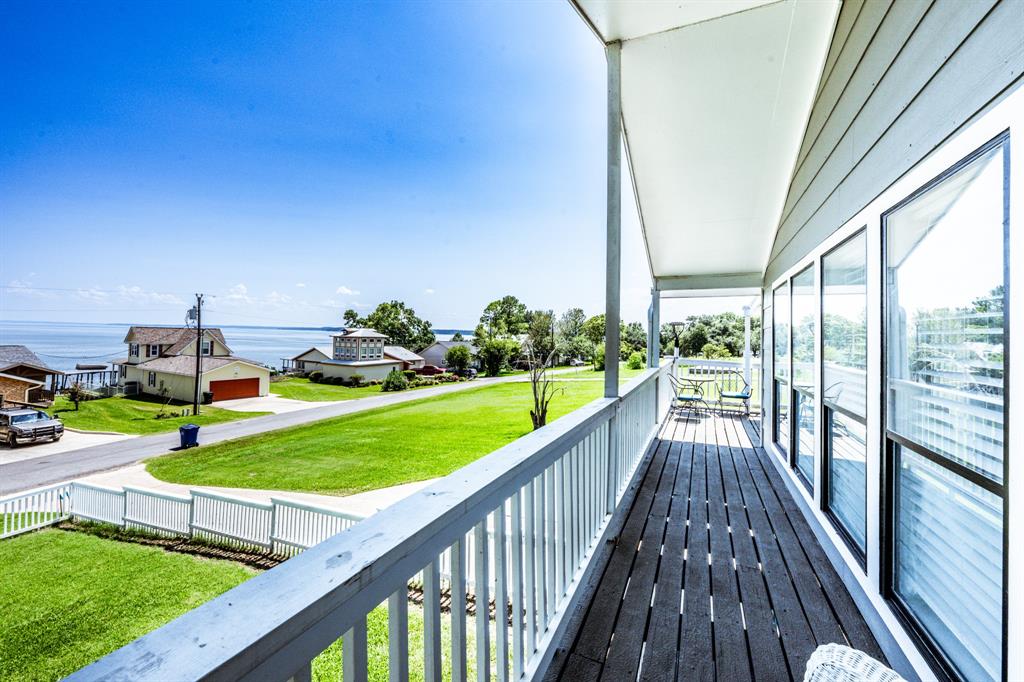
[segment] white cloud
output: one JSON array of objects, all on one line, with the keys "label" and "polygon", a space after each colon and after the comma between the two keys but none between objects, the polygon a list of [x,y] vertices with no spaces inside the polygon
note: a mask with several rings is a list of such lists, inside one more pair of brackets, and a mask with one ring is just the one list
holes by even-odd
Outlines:
[{"label": "white cloud", "polygon": [[92,287],[93,288],[85,289],[79,288],[75,293],[76,297],[84,301],[94,303],[105,303],[109,302],[110,297],[108,292]]},{"label": "white cloud", "polygon": [[303,282],[299,282],[295,284],[296,289],[297,288],[305,288],[306,286],[307,285]]},{"label": "white cloud", "polygon": [[429,295],[433,295],[436,291],[432,288],[428,288],[424,290],[424,294]]},{"label": "white cloud", "polygon": [[273,305],[285,304],[292,301],[292,297],[286,294],[282,294],[276,291],[272,291],[266,298],[266,302]]},{"label": "white cloud", "polygon": [[137,286],[131,286],[121,285],[117,287],[117,295],[123,300],[144,305],[155,304],[183,306],[187,305],[183,299],[175,294],[161,292],[149,291]]},{"label": "white cloud", "polygon": [[346,286],[342,285],[337,288],[336,293],[342,295],[353,295],[351,296],[359,295],[360,292],[352,289]]}]

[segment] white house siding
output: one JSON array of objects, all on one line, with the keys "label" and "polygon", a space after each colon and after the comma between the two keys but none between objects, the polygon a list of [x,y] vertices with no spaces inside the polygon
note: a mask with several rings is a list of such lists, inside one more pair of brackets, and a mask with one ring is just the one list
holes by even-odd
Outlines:
[{"label": "white house siding", "polygon": [[855,214],[892,183],[1019,82],[1024,66],[1024,2],[1013,0],[955,0],[930,3],[923,0],[847,0],[843,4],[821,84],[800,151],[765,278],[766,286]]},{"label": "white house siding", "polygon": [[[435,343],[418,353],[424,360],[424,365],[432,365],[446,368],[445,355],[449,349],[440,343]],[[466,345],[474,357],[473,364],[476,364],[475,356],[476,354],[472,346],[467,341]]]},{"label": "white house siding", "polygon": [[[382,380],[394,369],[401,371],[403,364],[399,361],[389,362],[378,364],[361,366],[357,365],[347,365],[326,363],[320,364],[314,369],[323,372],[325,377],[340,377],[348,380],[354,374],[361,375],[365,381]],[[310,367],[313,363],[307,363],[307,371],[313,371]]]},{"label": "white house siding", "polygon": [[[773,355],[772,286],[864,208],[929,155],[1021,87],[1024,60],[1024,3],[1017,0],[845,0],[796,164],[763,283],[763,394],[765,441],[771,437]],[[906,634],[900,632],[882,597],[881,514],[880,404],[876,399],[868,403],[868,459],[867,474],[868,554],[866,574],[850,560],[836,559],[847,554],[826,520],[821,524],[834,545],[823,544],[836,561],[847,564],[840,571],[861,606],[866,593],[870,602],[882,618],[919,674],[931,675]],[[868,282],[874,293],[868,297],[868,394],[880,396],[880,310],[877,298],[882,275],[877,224],[868,230]],[[1024,583],[1011,561],[1009,679],[1017,679],[1024,668],[1024,659],[1011,645],[1024,625],[1024,619],[1016,620],[1014,604],[1021,604],[1019,586]],[[811,510],[820,504],[821,486],[816,484]],[[797,499],[807,497],[799,484],[794,484]],[[815,419],[820,435],[821,413],[818,409]]]},{"label": "white house siding", "polygon": [[[148,386],[148,370],[142,367],[128,367],[125,381],[138,381],[142,392],[153,395],[160,395],[161,386],[168,388],[168,397],[190,403],[194,398],[194,377],[190,376],[160,372],[156,372],[156,386],[152,387]],[[244,363],[237,362],[203,373],[202,378],[201,391],[209,391],[210,381],[253,378],[260,378],[259,395],[264,396],[269,394],[269,370]]]}]

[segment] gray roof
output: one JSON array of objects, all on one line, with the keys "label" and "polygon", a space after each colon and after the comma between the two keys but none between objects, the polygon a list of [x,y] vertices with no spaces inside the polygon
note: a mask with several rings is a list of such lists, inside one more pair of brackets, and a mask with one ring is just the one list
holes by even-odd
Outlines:
[{"label": "gray roof", "polygon": [[[195,356],[178,355],[174,356],[155,358],[134,366],[143,370],[190,376],[195,374]],[[264,366],[257,362],[232,356],[201,356],[201,371],[205,373],[236,362],[240,362],[254,366],[263,368]]]},{"label": "gray roof", "polygon": [[[165,352],[170,355],[178,354],[190,343],[195,339],[196,333],[194,329],[181,327],[131,326],[124,339],[123,343],[137,343],[143,345],[171,345]],[[226,347],[225,338],[220,328],[204,328],[204,337],[213,338]]]},{"label": "gray roof", "polygon": [[463,346],[468,348],[473,353],[475,353],[475,349],[471,341],[441,341],[439,340],[430,345],[439,345],[447,350],[456,346]]},{"label": "gray roof", "polygon": [[313,351],[317,351],[329,358],[333,358],[333,348],[326,346],[314,346],[292,357],[291,360],[298,360],[303,356]]},{"label": "gray roof", "polygon": [[396,346],[386,345],[383,350],[385,355],[408,362],[423,360],[421,356],[401,346]]},{"label": "gray roof", "polygon": [[33,352],[23,345],[0,345],[0,372],[20,365],[25,365],[52,373],[61,374],[63,373],[50,368]]},{"label": "gray roof", "polygon": [[386,335],[382,334],[371,328],[358,328],[354,329],[347,329],[331,335],[334,337],[355,338],[377,338],[388,339]]}]

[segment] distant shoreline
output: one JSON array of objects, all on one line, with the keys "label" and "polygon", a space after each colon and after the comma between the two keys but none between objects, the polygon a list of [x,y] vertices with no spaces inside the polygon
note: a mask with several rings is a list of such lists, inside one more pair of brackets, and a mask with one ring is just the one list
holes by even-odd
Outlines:
[{"label": "distant shoreline", "polygon": [[[0,324],[10,323],[15,324],[44,324],[90,326],[112,326],[117,327],[146,326],[175,328],[181,325],[167,324],[149,324],[137,322],[68,322],[52,320],[12,320],[2,319]],[[343,326],[318,326],[314,327],[304,326],[247,325],[241,324],[217,324],[212,326],[239,329],[270,329],[292,331],[320,331],[331,332],[340,330]],[[432,328],[432,333],[445,335],[459,333],[466,335],[472,335],[474,330],[453,328],[449,329]]]}]

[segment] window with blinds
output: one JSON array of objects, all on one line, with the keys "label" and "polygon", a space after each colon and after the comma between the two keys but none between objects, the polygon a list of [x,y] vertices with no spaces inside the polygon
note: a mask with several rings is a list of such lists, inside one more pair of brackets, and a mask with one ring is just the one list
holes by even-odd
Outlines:
[{"label": "window with blinds", "polygon": [[886,391],[885,422],[891,478],[891,590],[893,598],[940,660],[962,679],[997,680],[1002,678],[1004,485],[1006,425],[1004,420],[1006,319],[1005,250],[1008,231],[1007,170],[1008,139],[997,139],[882,217],[886,252]]}]

